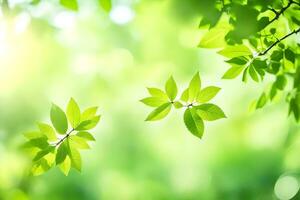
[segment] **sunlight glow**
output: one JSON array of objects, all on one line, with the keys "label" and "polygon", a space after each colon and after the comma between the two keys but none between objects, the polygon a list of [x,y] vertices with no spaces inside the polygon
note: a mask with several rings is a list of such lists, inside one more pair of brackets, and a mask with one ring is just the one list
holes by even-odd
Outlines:
[{"label": "sunlight glow", "polygon": [[125,6],[117,6],[115,7],[114,7],[110,14],[110,16],[111,20],[117,24],[124,25],[122,24],[126,24],[133,20],[134,16],[135,15],[133,10],[129,7]]}]

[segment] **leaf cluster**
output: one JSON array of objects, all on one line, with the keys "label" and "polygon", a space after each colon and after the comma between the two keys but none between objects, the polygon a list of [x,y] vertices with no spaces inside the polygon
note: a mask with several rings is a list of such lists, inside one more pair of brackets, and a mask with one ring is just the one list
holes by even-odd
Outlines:
[{"label": "leaf cluster", "polygon": [[38,130],[24,133],[24,135],[28,140],[22,147],[33,156],[33,164],[31,170],[31,174],[36,176],[44,173],[56,165],[67,176],[71,168],[81,171],[82,162],[80,152],[80,150],[89,149],[90,147],[88,142],[96,140],[89,130],[94,128],[98,123],[100,119],[100,115],[96,115],[97,107],[90,107],[81,112],[79,107],[75,100],[71,98],[68,104],[65,112],[58,106],[52,103],[50,114],[51,124],[41,122],[37,122]]},{"label": "leaf cluster", "polygon": [[201,89],[201,81],[199,73],[196,73],[190,82],[188,87],[183,91],[179,98],[177,84],[172,76],[166,81],[165,86],[165,91],[157,88],[147,88],[150,95],[150,97],[147,97],[141,100],[141,102],[148,106],[156,108],[147,116],[146,121],[156,121],[165,118],[170,112],[172,108],[179,109],[185,109],[183,117],[184,122],[188,130],[194,135],[200,138],[202,138],[204,130],[204,121],[212,121],[226,117],[224,113],[221,108],[216,105],[208,102],[215,97],[220,90],[220,87],[210,86]]}]

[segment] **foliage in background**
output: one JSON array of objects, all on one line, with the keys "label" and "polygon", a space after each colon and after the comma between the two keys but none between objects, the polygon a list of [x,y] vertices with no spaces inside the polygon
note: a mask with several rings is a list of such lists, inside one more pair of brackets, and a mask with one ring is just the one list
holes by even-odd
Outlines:
[{"label": "foliage in background", "polygon": [[227,58],[226,62],[231,66],[225,73],[222,78],[225,79],[233,79],[242,74],[242,79],[245,83],[250,78],[256,82],[264,81],[265,76],[270,76],[274,79],[269,86],[253,104],[256,109],[261,108],[266,105],[268,101],[274,100],[276,96],[285,96],[286,101],[289,105],[289,114],[293,114],[296,120],[300,122],[300,60],[299,43],[294,36],[300,32],[300,4],[298,0],[281,0],[267,1],[255,0],[251,1],[243,0],[214,0],[210,1],[201,1],[202,8],[204,9],[200,12],[203,16],[199,27],[208,27],[209,31],[203,36],[198,47],[205,48],[219,48],[218,53]]},{"label": "foliage in background", "polygon": [[71,168],[71,167],[81,172],[81,158],[79,150],[89,149],[90,148],[88,144],[89,141],[96,141],[92,134],[88,131],[96,126],[100,119],[100,115],[96,115],[97,107],[91,107],[81,112],[79,107],[73,98],[71,98],[66,109],[66,114],[59,106],[52,104],[50,115],[52,126],[46,123],[39,122],[38,125],[39,130],[24,133],[24,135],[29,141],[22,146],[33,156],[33,165],[31,171],[31,175],[38,175],[42,174],[50,169],[55,165],[59,166],[60,170],[67,176]]},{"label": "foliage in background", "polygon": [[226,117],[224,113],[221,108],[214,104],[208,103],[211,99],[215,97],[220,90],[220,87],[210,86],[201,89],[201,80],[199,74],[197,72],[190,82],[188,87],[182,93],[180,99],[177,99],[178,90],[177,85],[175,81],[172,76],[168,79],[165,85],[165,91],[157,88],[148,88],[148,92],[152,96],[142,99],[141,102],[147,105],[152,107],[156,107],[148,116],[145,121],[154,121],[162,119],[168,115],[172,107],[178,109],[185,108],[184,117],[183,115],[184,122],[189,131],[194,135],[200,138],[202,138],[204,130],[204,124],[203,120],[210,121],[221,119]]}]

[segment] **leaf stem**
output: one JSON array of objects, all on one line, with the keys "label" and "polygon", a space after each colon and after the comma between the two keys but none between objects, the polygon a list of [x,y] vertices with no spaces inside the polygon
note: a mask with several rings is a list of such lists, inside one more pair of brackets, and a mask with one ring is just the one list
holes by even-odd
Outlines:
[{"label": "leaf stem", "polygon": [[290,36],[294,34],[296,34],[300,32],[300,28],[296,29],[288,34],[279,39],[271,45],[265,50],[259,53],[258,56],[261,56],[267,54],[268,52],[269,51],[275,46],[279,43],[281,42]]},{"label": "leaf stem", "polygon": [[65,136],[56,143],[53,145],[56,147],[60,145],[63,141],[69,137],[71,133],[76,129],[72,128]]}]

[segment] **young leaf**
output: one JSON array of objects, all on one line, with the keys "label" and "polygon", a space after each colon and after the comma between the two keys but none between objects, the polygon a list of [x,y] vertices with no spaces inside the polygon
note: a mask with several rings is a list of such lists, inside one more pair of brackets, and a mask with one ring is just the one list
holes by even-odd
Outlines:
[{"label": "young leaf", "polygon": [[249,69],[249,73],[251,77],[254,81],[259,82],[259,79],[257,74],[253,66],[254,65],[250,65]]},{"label": "young leaf", "polygon": [[189,101],[192,102],[194,101],[198,94],[200,90],[201,86],[201,82],[199,72],[197,72],[194,76],[190,82],[189,87],[189,93],[188,91],[189,97]]},{"label": "young leaf", "polygon": [[37,131],[31,131],[23,133],[24,137],[25,137],[30,140],[31,139],[33,139],[40,138],[44,136],[41,132]]},{"label": "young leaf", "polygon": [[185,110],[184,117],[184,122],[189,131],[194,135],[200,138],[202,138],[202,137],[204,130],[204,125],[203,121],[200,117],[196,112],[196,109],[192,107],[193,108],[188,108]]},{"label": "young leaf", "polygon": [[68,153],[68,149],[66,141],[65,141],[61,143],[57,150],[56,157],[56,165],[58,165],[64,162],[64,160],[65,160]]},{"label": "young leaf", "polygon": [[48,139],[50,141],[56,141],[57,139],[57,135],[56,137],[55,131],[50,125],[43,123],[38,123],[38,127],[39,127],[41,133],[45,135]]},{"label": "young leaf", "polygon": [[223,111],[218,106],[214,104],[207,103],[195,107],[197,111],[197,113],[203,120],[212,121],[223,118],[227,118],[226,117]]},{"label": "young leaf", "polygon": [[167,116],[171,109],[172,104],[169,102],[167,103],[166,103],[160,106],[151,112],[146,119],[146,121],[154,121],[162,119]]},{"label": "young leaf", "polygon": [[44,149],[48,147],[49,145],[48,141],[47,143],[47,138],[45,137],[41,137],[39,138],[35,138],[28,141],[23,145],[23,148],[29,148],[36,147],[40,149]]},{"label": "young leaf", "polygon": [[99,121],[101,116],[99,115],[97,116],[96,116],[88,120],[83,121],[77,126],[75,130],[81,131],[82,130],[88,130],[93,128],[97,125]]},{"label": "young leaf", "polygon": [[66,156],[62,163],[59,164],[59,167],[60,169],[64,174],[66,176],[68,175],[71,167],[71,161],[69,157],[70,156]]},{"label": "young leaf", "polygon": [[172,101],[176,98],[177,94],[177,86],[175,81],[172,76],[167,80],[167,81],[165,85],[165,89],[166,93],[171,101]]},{"label": "young leaf", "polygon": [[167,102],[166,100],[159,97],[149,97],[145,98],[141,100],[140,101],[146,105],[153,107],[157,107]]},{"label": "young leaf", "polygon": [[157,88],[147,88],[148,91],[151,96],[160,98],[166,100],[168,100],[168,97],[165,92]]},{"label": "young leaf", "polygon": [[78,10],[78,5],[77,0],[60,0],[60,4],[68,9],[76,11]]},{"label": "young leaf", "polygon": [[68,154],[70,158],[71,162],[71,166],[76,169],[76,170],[81,171],[81,157],[79,152],[74,146],[70,144],[68,139],[67,138],[68,150]]},{"label": "young leaf", "polygon": [[223,49],[220,51],[218,53],[223,56],[230,58],[238,57],[243,56],[247,56],[252,55],[252,52],[251,51],[247,46],[243,45],[237,45],[235,46],[228,46]]},{"label": "young leaf", "polygon": [[55,147],[51,146],[47,147],[46,149],[39,151],[33,159],[33,162],[35,162],[39,160],[51,152],[53,152],[55,149]]},{"label": "young leaf", "polygon": [[81,115],[81,121],[84,121],[89,120],[94,117],[95,117],[98,107],[91,107],[89,108],[88,108],[84,111],[83,112]]},{"label": "young leaf", "polygon": [[89,132],[83,131],[81,131],[76,134],[77,136],[85,139],[89,141],[95,141],[95,139],[93,135],[92,136]]},{"label": "young leaf", "polygon": [[205,88],[200,91],[197,97],[197,102],[202,103],[208,102],[209,101],[216,96],[218,92],[219,92],[221,88],[213,86],[210,86]]},{"label": "young leaf", "polygon": [[72,98],[71,98],[67,106],[66,112],[67,116],[68,119],[70,123],[73,128],[76,128],[80,122],[81,112],[80,114],[80,109],[78,105],[74,99]]},{"label": "young leaf", "polygon": [[176,109],[182,108],[183,106],[183,104],[178,101],[175,101],[173,104]]},{"label": "young leaf", "polygon": [[231,59],[224,62],[226,62],[232,64],[240,65],[244,65],[248,62],[245,57],[235,57]]},{"label": "young leaf", "polygon": [[99,2],[101,6],[105,11],[109,12],[111,10],[112,6],[111,0],[99,0]]},{"label": "young leaf", "polygon": [[53,125],[57,132],[61,134],[65,134],[68,128],[68,124],[66,116],[64,112],[61,108],[54,104],[52,104],[50,115],[51,121]]},{"label": "young leaf", "polygon": [[235,66],[237,67],[232,67],[226,71],[222,78],[223,79],[233,79],[237,77],[242,71],[244,68],[243,66]]},{"label": "young leaf", "polygon": [[73,135],[69,137],[69,142],[73,144],[71,145],[75,147],[75,148],[82,149],[90,149],[90,147],[84,138],[76,136],[77,135]]},{"label": "young leaf", "polygon": [[256,109],[257,109],[261,108],[265,106],[267,102],[267,97],[265,93],[262,93],[262,94],[258,100],[256,107]]},{"label": "young leaf", "polygon": [[188,88],[184,90],[182,94],[180,99],[185,102],[188,102],[189,96],[189,88]]},{"label": "young leaf", "polygon": [[226,43],[224,39],[229,30],[229,27],[227,26],[219,26],[221,27],[216,27],[209,30],[202,38],[198,46],[198,47],[205,48],[217,48],[222,47],[226,45]]}]

